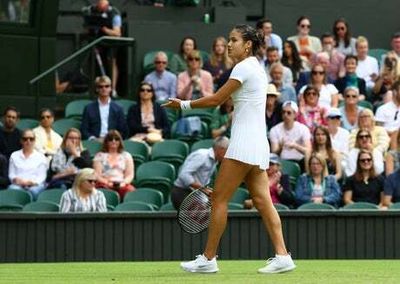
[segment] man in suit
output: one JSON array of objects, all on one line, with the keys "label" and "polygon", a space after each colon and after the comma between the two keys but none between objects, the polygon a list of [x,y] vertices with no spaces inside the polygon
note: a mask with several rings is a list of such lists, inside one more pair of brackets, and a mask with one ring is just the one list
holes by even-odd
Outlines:
[{"label": "man in suit", "polygon": [[81,127],[82,137],[84,139],[96,139],[102,142],[104,137],[108,132],[110,130],[114,129],[119,131],[124,139],[127,137],[127,126],[122,107],[112,101],[110,97],[112,92],[111,85],[111,79],[107,76],[101,76],[96,78],[95,82],[98,99],[85,107],[83,114]]}]

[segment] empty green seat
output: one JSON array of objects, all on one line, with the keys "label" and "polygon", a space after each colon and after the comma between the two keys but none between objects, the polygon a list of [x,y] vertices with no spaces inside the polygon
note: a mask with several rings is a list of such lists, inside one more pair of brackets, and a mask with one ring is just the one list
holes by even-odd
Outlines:
[{"label": "empty green seat", "polygon": [[100,152],[103,144],[98,141],[93,139],[91,140],[83,140],[82,143],[83,147],[89,151],[90,155],[92,158],[94,157],[96,153]]},{"label": "empty green seat", "polygon": [[240,187],[239,186],[235,192],[232,197],[230,201],[231,202],[241,204],[243,204],[245,200],[250,198],[248,190],[244,188]]},{"label": "empty green seat", "polygon": [[137,201],[133,201],[129,202],[125,202],[120,204],[116,206],[114,211],[119,212],[139,211],[155,211],[155,210],[152,205],[143,202]]},{"label": "empty green seat", "polygon": [[124,149],[129,153],[130,153],[134,160],[135,164],[135,169],[136,169],[143,163],[149,160],[149,150],[148,146],[144,143],[136,141],[126,140],[124,140]]},{"label": "empty green seat", "polygon": [[183,163],[189,152],[189,148],[186,142],[178,140],[170,140],[166,140],[159,142],[155,143],[152,148],[152,152],[151,154],[152,160],[164,161],[174,165],[176,173],[182,163]]},{"label": "empty green seat", "polygon": [[119,100],[114,100],[114,102],[123,108],[124,114],[126,117],[131,106],[136,104],[136,102],[132,100],[122,99],[117,99]]},{"label": "empty green seat", "polygon": [[79,129],[81,124],[79,120],[68,118],[63,118],[65,119],[60,119],[55,121],[53,124],[53,130],[62,136],[71,128],[74,128]]},{"label": "empty green seat", "polygon": [[335,210],[337,209],[333,206],[329,204],[323,203],[306,203],[300,206],[299,206],[297,210]]},{"label": "empty green seat", "polygon": [[281,160],[281,163],[282,173],[289,175],[289,179],[290,183],[293,187],[294,188],[298,178],[300,176],[301,172],[300,166],[295,162],[294,161],[286,160]]},{"label": "empty green seat", "polygon": [[23,207],[22,211],[25,212],[59,212],[59,205],[51,202],[45,201],[36,201],[38,202],[33,202],[29,203]]},{"label": "empty green seat", "polygon": [[286,211],[291,209],[287,206],[283,204],[279,203],[274,203],[274,206],[277,211]]},{"label": "empty green seat", "polygon": [[158,190],[150,188],[136,188],[136,190],[132,192],[129,192],[125,195],[124,200],[124,204],[125,202],[138,201],[143,202],[152,205],[157,211],[164,203],[164,198],[162,192]]},{"label": "empty green seat", "polygon": [[98,190],[102,191],[104,195],[106,200],[107,206],[108,211],[113,211],[120,202],[118,193],[112,190],[102,188],[98,188]]},{"label": "empty green seat", "polygon": [[65,190],[60,188],[56,188],[52,189],[47,189],[39,194],[38,199],[36,200],[41,201],[52,202],[56,204],[60,204],[61,197]]},{"label": "empty green seat", "polygon": [[171,202],[169,202],[165,204],[160,207],[159,211],[177,211]]},{"label": "empty green seat", "polygon": [[396,203],[391,204],[389,208],[389,210],[400,210],[400,202],[396,202]]},{"label": "empty green seat", "polygon": [[31,202],[32,202],[32,197],[30,193],[26,191],[20,190],[6,189],[8,190],[4,190],[0,191],[0,210],[3,211],[17,211],[22,210],[23,206]]},{"label": "empty green seat", "polygon": [[377,210],[380,208],[375,204],[367,202],[353,202],[355,203],[348,204],[342,207],[343,210]]},{"label": "empty green seat", "polygon": [[93,101],[86,99],[81,99],[79,100],[75,100],[70,102],[66,105],[65,112],[65,118],[71,118],[80,120],[82,118],[83,112],[85,107]]},{"label": "empty green seat", "polygon": [[214,141],[214,139],[210,139],[212,138],[208,139],[204,139],[194,142],[192,146],[191,147],[191,152],[193,152],[199,149],[205,149],[213,147]]},{"label": "empty green seat", "polygon": [[22,131],[26,129],[32,129],[38,126],[40,122],[34,119],[24,118],[18,120],[16,127]]},{"label": "empty green seat", "polygon": [[243,204],[236,203],[232,202],[229,202],[228,205],[228,210],[243,210],[244,208]]},{"label": "empty green seat", "polygon": [[381,48],[377,48],[373,49],[369,49],[368,51],[368,55],[377,59],[379,65],[381,64],[383,57],[389,50]]}]

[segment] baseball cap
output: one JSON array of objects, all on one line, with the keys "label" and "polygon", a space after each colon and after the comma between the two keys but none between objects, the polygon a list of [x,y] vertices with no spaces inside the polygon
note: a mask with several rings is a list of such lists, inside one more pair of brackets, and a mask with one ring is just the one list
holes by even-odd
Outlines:
[{"label": "baseball cap", "polygon": [[281,160],[279,156],[277,154],[273,153],[270,154],[270,158],[269,162],[272,164],[276,164],[280,165],[281,164]]},{"label": "baseball cap", "polygon": [[327,117],[330,118],[342,117],[342,115],[339,109],[337,108],[330,108],[330,110],[328,112]]},{"label": "baseball cap", "polygon": [[297,102],[291,101],[286,101],[282,104],[282,108],[287,107],[285,106],[290,106],[296,114],[298,111],[298,107],[296,103]]},{"label": "baseball cap", "polygon": [[268,84],[267,89],[267,95],[271,95],[280,96],[281,94],[281,93],[277,91],[276,86],[273,84]]}]

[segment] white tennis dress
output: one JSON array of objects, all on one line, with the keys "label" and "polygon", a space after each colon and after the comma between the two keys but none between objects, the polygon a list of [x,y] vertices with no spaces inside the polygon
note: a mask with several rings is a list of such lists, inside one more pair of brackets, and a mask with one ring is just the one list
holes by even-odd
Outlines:
[{"label": "white tennis dress", "polygon": [[232,96],[234,104],[234,109],[230,143],[225,158],[237,160],[252,165],[257,165],[263,170],[267,169],[269,165],[269,156],[270,152],[267,134],[265,117],[266,101],[266,92],[268,81],[265,71],[261,66],[256,57],[249,57],[236,65],[231,72],[230,79],[238,80],[242,85]]}]

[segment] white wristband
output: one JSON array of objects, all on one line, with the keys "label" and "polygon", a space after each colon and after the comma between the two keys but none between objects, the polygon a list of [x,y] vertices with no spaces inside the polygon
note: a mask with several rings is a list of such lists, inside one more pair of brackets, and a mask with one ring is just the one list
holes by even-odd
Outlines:
[{"label": "white wristband", "polygon": [[191,104],[190,106],[191,101],[189,100],[181,100],[180,105],[181,109],[184,110],[190,110],[191,108]]}]

